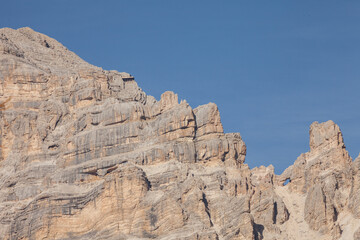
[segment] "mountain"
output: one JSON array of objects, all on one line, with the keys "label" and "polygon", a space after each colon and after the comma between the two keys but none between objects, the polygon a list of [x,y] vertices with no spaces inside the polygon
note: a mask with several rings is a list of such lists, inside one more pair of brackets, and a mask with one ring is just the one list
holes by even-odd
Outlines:
[{"label": "mountain", "polygon": [[360,156],[353,162],[346,149],[340,129],[332,120],[322,123],[314,122],[310,127],[310,151],[300,155],[297,160],[280,175],[276,175],[272,166],[251,169],[245,164],[246,146],[239,133],[224,133],[217,105],[211,103],[192,109],[186,101],[179,102],[177,95],[172,92],[164,92],[159,101],[143,92],[129,73],[104,70],[87,63],[54,39],[27,28],[14,29],[4,28],[0,30],[0,212],[0,238],[8,240],[23,239],[197,239],[244,239],[248,240],[275,239],[360,239]]}]

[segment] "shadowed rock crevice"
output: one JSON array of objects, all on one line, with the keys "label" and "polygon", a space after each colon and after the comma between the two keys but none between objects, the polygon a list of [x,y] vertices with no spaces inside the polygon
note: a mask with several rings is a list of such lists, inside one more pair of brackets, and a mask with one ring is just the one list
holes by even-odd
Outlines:
[{"label": "shadowed rock crevice", "polygon": [[211,219],[211,213],[210,213],[208,201],[207,202],[206,196],[203,192],[202,195],[202,200],[204,204],[206,213],[208,216],[211,228],[213,225],[213,223]]}]

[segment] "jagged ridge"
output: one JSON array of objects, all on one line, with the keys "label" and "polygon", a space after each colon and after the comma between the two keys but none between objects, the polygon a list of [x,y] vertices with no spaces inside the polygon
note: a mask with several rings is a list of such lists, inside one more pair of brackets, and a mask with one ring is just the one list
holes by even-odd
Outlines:
[{"label": "jagged ridge", "polygon": [[[360,234],[354,231],[360,226],[359,181],[359,158],[353,163],[346,150],[339,127],[331,121],[324,123],[313,123],[310,128],[310,152],[303,154],[280,176],[275,175],[272,166],[251,169],[245,163],[246,147],[239,133],[224,134],[217,106],[212,103],[192,109],[184,100],[179,104],[177,95],[166,91],[158,102],[140,89],[131,75],[114,71],[106,71],[86,63],[55,40],[27,28],[17,29],[0,29],[1,122],[0,197],[0,235],[5,239],[133,239],[137,238],[182,239],[346,239]],[[285,180],[291,181],[284,187]]]}]

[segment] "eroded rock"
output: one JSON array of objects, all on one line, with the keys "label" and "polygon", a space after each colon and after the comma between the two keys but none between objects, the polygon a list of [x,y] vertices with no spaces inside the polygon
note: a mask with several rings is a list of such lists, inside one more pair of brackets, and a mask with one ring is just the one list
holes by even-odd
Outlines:
[{"label": "eroded rock", "polygon": [[[246,146],[239,133],[224,133],[217,105],[210,103],[193,109],[184,100],[179,103],[177,94],[166,91],[157,102],[154,97],[146,95],[138,86],[133,76],[125,72],[107,71],[88,64],[55,40],[28,28],[17,29],[0,29],[0,125],[1,129],[0,148],[0,236],[4,239],[244,239],[308,239],[317,236],[321,239],[341,239],[346,217],[339,217],[350,211],[354,219],[359,219],[359,157],[353,164],[346,150],[339,127],[331,121],[323,123],[313,123],[310,128],[310,152],[301,155],[280,177],[276,175],[272,166],[251,169],[245,164]],[[296,226],[300,226],[307,232],[303,234]],[[284,187],[285,180],[291,181]]]}]

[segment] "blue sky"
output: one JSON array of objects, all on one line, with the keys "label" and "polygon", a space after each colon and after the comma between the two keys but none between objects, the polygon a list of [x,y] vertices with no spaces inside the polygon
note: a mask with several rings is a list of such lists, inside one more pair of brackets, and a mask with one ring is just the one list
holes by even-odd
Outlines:
[{"label": "blue sky", "polygon": [[292,164],[300,153],[308,151],[308,126],[314,121],[322,122],[330,119],[336,122],[342,130],[347,148],[353,158],[360,152],[360,78],[360,1],[351,0],[337,1],[328,0],[318,1],[218,1],[131,0],[127,1],[86,1],[80,0],[24,1],[14,0],[2,2],[2,12],[0,16],[0,27],[17,28],[27,26],[55,38],[88,62],[108,70],[113,69],[128,72],[134,75],[139,85],[146,93],[159,99],[162,92],[172,90],[193,107],[214,101],[219,107],[225,132],[240,132],[247,145],[248,151],[246,162],[252,167],[273,164],[277,173],[281,173],[286,167]]}]

